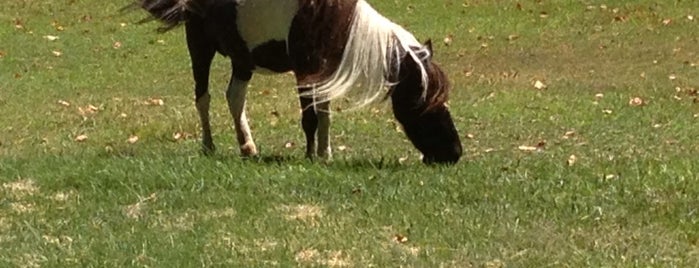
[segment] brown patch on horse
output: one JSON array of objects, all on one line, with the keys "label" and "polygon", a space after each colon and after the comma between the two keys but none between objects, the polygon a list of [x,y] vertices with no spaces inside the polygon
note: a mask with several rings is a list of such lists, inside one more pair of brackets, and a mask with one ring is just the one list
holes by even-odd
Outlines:
[{"label": "brown patch on horse", "polygon": [[343,53],[348,39],[354,12],[356,7],[357,0],[327,0],[323,1],[313,0],[299,0],[299,9],[292,23],[288,38],[289,52],[299,84],[311,84],[322,81],[331,76],[338,67],[342,59]]}]

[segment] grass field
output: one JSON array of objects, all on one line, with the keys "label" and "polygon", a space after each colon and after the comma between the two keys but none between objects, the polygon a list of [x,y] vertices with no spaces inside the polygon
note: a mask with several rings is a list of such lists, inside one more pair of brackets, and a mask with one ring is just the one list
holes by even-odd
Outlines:
[{"label": "grass field", "polygon": [[5,0],[0,16],[0,267],[280,267],[299,266],[344,267],[699,267],[699,13],[695,1],[596,1],[370,0],[383,14],[409,29],[420,39],[433,38],[438,59],[455,84],[450,107],[462,136],[466,155],[456,166],[428,167],[421,164],[418,153],[399,130],[386,103],[358,111],[335,113],[332,127],[334,162],[315,163],[305,160],[293,76],[256,76],[251,84],[248,113],[262,157],[242,160],[238,155],[223,94],[229,75],[227,59],[217,58],[212,75],[214,139],[220,150],[211,157],[200,155],[198,118],[193,103],[192,82],[182,28],[162,35],[154,32],[158,24],[134,25],[145,13],[118,13],[125,1],[60,0],[56,1]]}]

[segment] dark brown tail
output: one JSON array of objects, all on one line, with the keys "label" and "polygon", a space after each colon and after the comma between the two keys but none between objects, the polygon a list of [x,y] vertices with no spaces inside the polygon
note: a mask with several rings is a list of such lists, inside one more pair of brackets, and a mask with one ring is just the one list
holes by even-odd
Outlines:
[{"label": "dark brown tail", "polygon": [[148,22],[153,20],[157,20],[163,23],[163,26],[158,29],[161,32],[167,31],[175,27],[188,20],[191,15],[197,12],[195,7],[198,5],[198,0],[136,0],[132,3],[121,10],[132,9],[142,9],[150,13],[151,17],[141,20],[140,23]]}]

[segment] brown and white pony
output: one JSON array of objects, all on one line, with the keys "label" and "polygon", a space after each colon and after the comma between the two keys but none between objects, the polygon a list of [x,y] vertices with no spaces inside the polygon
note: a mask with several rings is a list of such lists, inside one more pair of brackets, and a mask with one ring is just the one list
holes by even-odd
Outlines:
[{"label": "brown and white pony", "polygon": [[181,24],[185,25],[195,84],[196,105],[201,121],[204,151],[214,151],[209,119],[209,103],[208,80],[212,59],[217,52],[231,58],[232,76],[226,94],[242,155],[247,156],[256,155],[258,151],[252,137],[245,113],[246,90],[253,73],[278,73],[294,71],[302,109],[302,125],[306,138],[306,156],[311,158],[316,154],[324,159],[331,156],[329,136],[330,115],[329,102],[342,96],[355,100],[356,107],[390,97],[394,114],[415,147],[422,152],[424,163],[456,163],[462,154],[461,144],[446,103],[450,86],[444,73],[432,60],[432,47],[430,41],[423,45],[411,34],[382,16],[364,0],[137,0],[130,6],[144,9],[164,24],[159,30],[167,31]]}]

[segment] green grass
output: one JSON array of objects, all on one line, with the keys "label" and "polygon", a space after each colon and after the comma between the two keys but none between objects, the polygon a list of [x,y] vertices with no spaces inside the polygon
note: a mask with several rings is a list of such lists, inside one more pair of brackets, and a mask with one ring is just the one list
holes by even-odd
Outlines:
[{"label": "green grass", "polygon": [[[226,59],[216,59],[212,77],[214,139],[220,150],[212,157],[201,156],[188,59],[181,28],[165,34],[155,34],[156,24],[134,25],[143,13],[119,13],[122,2],[8,0],[0,14],[0,262],[0,267],[192,267],[196,266],[253,267],[288,266],[411,267],[694,267],[699,265],[699,102],[697,94],[699,71],[699,17],[694,1],[463,1],[371,0],[383,14],[411,30],[419,39],[434,38],[437,60],[444,66],[455,84],[450,105],[467,154],[459,164],[449,167],[422,166],[417,152],[398,130],[385,103],[361,111],[336,113],[332,127],[335,158],[332,163],[313,163],[303,158],[303,140],[292,76],[255,76],[248,95],[249,117],[262,157],[242,160],[238,155],[223,94],[229,71]],[[636,96],[645,102],[640,107],[628,104]],[[548,85],[544,90],[534,89],[535,80]],[[538,146],[536,151],[519,150],[520,146]],[[152,105],[151,99],[162,99],[164,105]],[[75,142],[78,135],[87,135],[87,141]],[[126,141],[134,135],[140,139],[132,144]],[[46,35],[60,37],[50,42]]]}]

